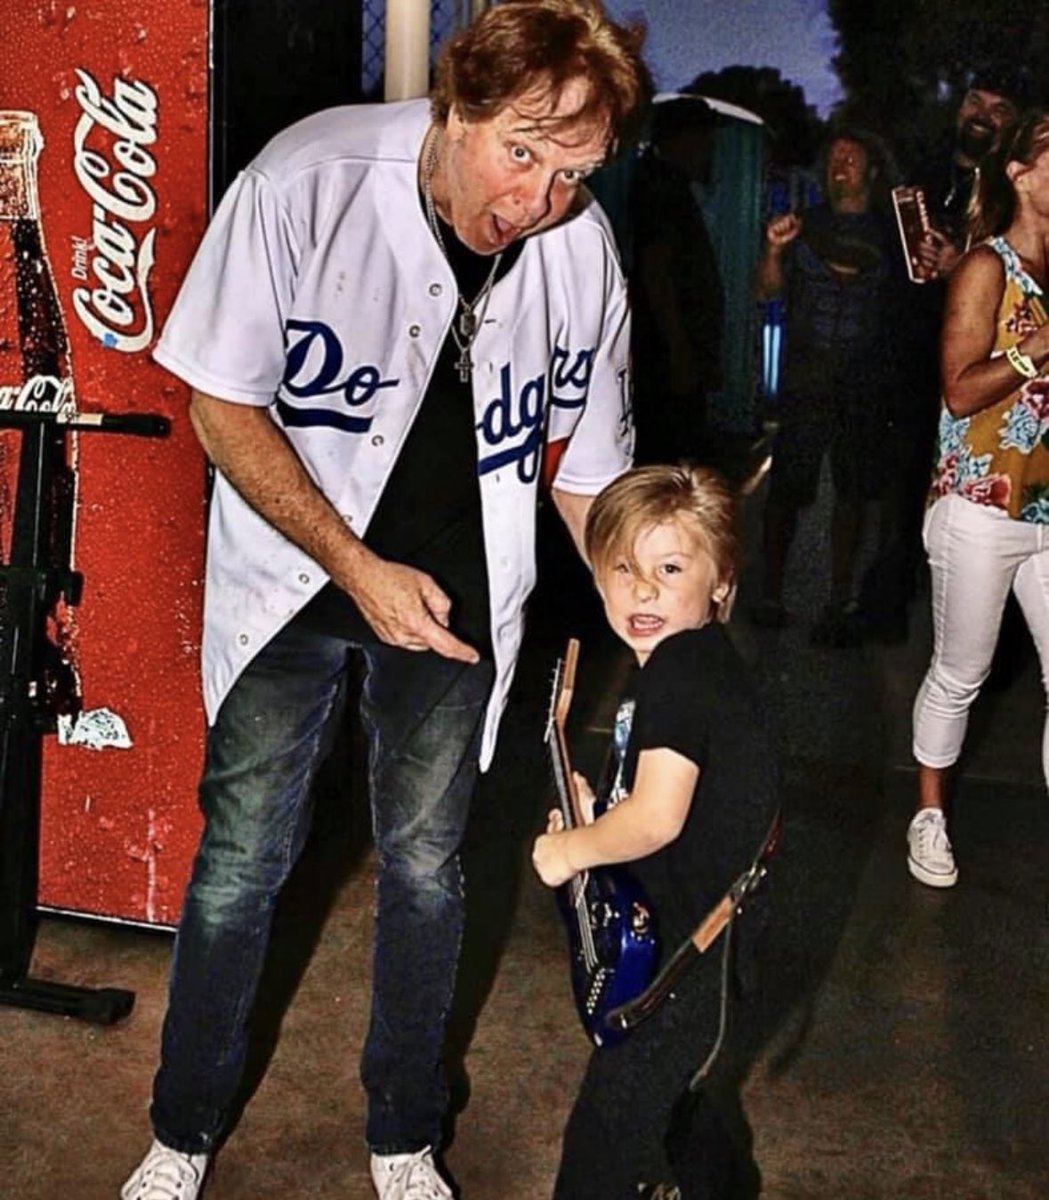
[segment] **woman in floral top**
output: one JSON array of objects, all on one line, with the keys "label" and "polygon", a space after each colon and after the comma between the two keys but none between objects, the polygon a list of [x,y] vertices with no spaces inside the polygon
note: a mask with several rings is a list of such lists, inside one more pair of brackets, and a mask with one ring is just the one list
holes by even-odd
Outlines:
[{"label": "woman in floral top", "polygon": [[[944,817],[947,772],[960,755],[971,705],[990,669],[1008,590],[1016,594],[1041,659],[1043,678],[1049,680],[1049,329],[1044,292],[1049,282],[1049,111],[1027,114],[983,169],[973,235],[984,240],[963,258],[951,277],[942,334],[943,409],[939,432],[939,456],[923,533],[931,568],[934,648],[931,664],[914,703],[914,752],[919,764],[919,806],[908,833],[910,873],[925,884],[951,887],[958,877]],[[1049,783],[1049,726],[1043,734],[1043,768]]]}]

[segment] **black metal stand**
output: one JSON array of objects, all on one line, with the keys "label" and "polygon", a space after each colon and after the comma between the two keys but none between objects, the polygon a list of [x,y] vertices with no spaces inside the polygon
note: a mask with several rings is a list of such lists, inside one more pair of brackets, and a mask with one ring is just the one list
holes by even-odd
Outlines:
[{"label": "black metal stand", "polygon": [[66,458],[68,433],[109,432],[155,437],[166,435],[171,425],[166,418],[152,414],[58,413],[0,409],[0,428],[16,429],[21,435],[9,562],[0,561],[0,1004],[77,1017],[98,1024],[110,1024],[130,1013],[135,999],[131,991],[109,988],[94,989],[30,978],[28,974],[38,927],[37,909],[42,752],[44,736],[55,732],[59,713],[76,713],[77,703],[72,671],[46,630],[48,617],[60,599],[73,606],[79,602],[83,578],[72,567],[72,539],[75,480]]}]

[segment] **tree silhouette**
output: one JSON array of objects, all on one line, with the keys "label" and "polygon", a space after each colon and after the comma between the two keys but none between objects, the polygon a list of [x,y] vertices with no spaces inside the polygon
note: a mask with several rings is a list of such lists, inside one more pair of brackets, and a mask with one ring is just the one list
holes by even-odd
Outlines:
[{"label": "tree silhouette", "polygon": [[726,101],[750,110],[762,118],[771,133],[770,156],[778,166],[805,165],[811,163],[823,132],[823,125],[813,106],[807,104],[802,87],[784,79],[777,68],[734,65],[712,72],[701,73],[683,89],[686,93],[698,94]]}]

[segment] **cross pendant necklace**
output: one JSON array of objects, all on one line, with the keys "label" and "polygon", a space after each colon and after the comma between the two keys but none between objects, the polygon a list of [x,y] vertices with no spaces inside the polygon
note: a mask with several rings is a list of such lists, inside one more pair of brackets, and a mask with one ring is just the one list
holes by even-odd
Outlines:
[{"label": "cross pendant necklace", "polygon": [[455,365],[461,382],[467,384],[470,380],[473,365],[470,350],[477,331],[477,320],[472,307],[467,306],[460,296],[461,311],[457,318],[459,333],[455,340],[460,353]]},{"label": "cross pendant necklace", "polygon": [[[472,302],[466,301],[456,287],[460,311],[453,321],[450,331],[459,353],[455,366],[461,383],[470,383],[473,365],[471,349],[484,316],[502,257],[501,251],[495,257],[486,280]],[[432,191],[432,179],[437,159],[439,133],[434,127],[428,135],[429,141],[423,172],[423,194],[428,224],[446,260],[450,263],[436,214]]]}]

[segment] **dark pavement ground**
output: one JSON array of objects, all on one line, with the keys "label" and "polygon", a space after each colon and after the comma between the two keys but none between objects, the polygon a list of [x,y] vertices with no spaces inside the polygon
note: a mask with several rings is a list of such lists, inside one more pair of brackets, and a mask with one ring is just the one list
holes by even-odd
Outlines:
[{"label": "dark pavement ground", "polygon": [[[1049,996],[1047,854],[1049,826],[1038,752],[1044,700],[1033,655],[1021,644],[975,713],[952,828],[961,881],[942,894],[914,882],[906,872],[904,835],[913,803],[914,777],[909,748],[909,709],[929,653],[927,598],[916,599],[908,643],[834,651],[810,646],[806,626],[820,605],[823,554],[819,508],[805,519],[791,571],[788,600],[800,619],[781,633],[753,629],[745,618],[754,569],[745,574],[733,632],[769,697],[783,743],[786,832],[774,869],[776,917],[752,1035],[745,1048],[743,1092],[768,1197],[774,1200],[904,1197],[908,1200],[1040,1200],[1049,1195],[1049,1049],[1042,1029]],[[549,1194],[562,1126],[588,1051],[571,1009],[562,932],[550,897],[529,872],[528,848],[551,798],[540,736],[552,663],[569,631],[583,636],[580,688],[572,716],[574,756],[590,772],[602,758],[615,685],[625,660],[602,630],[584,578],[566,565],[547,574],[495,767],[483,782],[465,856],[471,910],[452,1040],[464,1053],[470,1093],[446,1158],[467,1200],[536,1200]],[[366,1200],[369,1196],[357,1062],[366,1012],[374,868],[356,788],[348,806],[332,772],[322,798],[315,838],[282,906],[265,1010],[258,1018],[257,1092],[219,1158],[208,1200]],[[147,1103],[163,1009],[170,941],[166,934],[47,918],[38,941],[35,974],[136,990],[138,1003],[129,1020],[107,1029],[12,1009],[0,1009],[0,1196],[20,1200],[110,1200],[148,1143]]]}]

